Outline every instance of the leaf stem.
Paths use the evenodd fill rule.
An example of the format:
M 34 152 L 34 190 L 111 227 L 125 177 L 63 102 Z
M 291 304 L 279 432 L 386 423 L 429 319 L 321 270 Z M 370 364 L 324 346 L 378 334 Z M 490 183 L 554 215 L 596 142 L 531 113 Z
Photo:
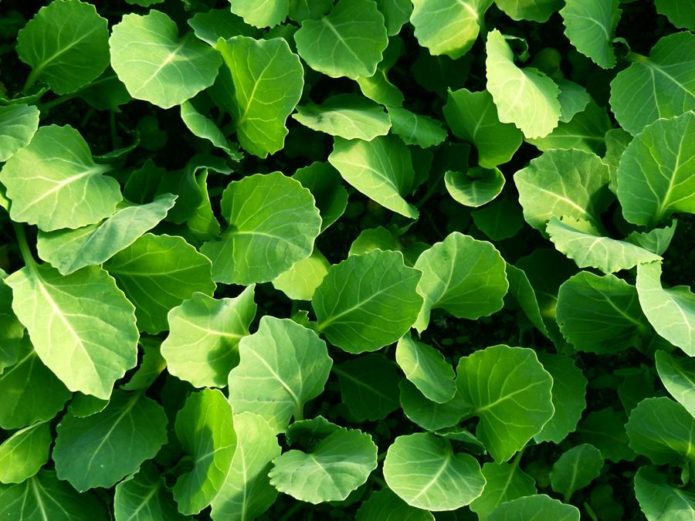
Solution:
M 26 93 L 36 82 L 41 71 L 39 68 L 36 68 L 31 71 L 24 84 L 22 88 L 22 92 Z
M 22 224 L 12 222 L 13 227 L 17 238 L 19 250 L 23 260 L 26 266 L 33 269 L 37 264 L 30 249 L 26 236 L 25 230 Z

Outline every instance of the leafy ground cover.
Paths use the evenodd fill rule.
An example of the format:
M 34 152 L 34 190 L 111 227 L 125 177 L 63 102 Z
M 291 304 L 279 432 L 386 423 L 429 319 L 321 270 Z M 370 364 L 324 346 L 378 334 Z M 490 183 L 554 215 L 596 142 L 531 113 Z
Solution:
M 695 13 L 693 0 L 160 0 L 16 2 L 0 2 L 0 352 L 0 519 L 12 521 L 310 520 L 695 521 L 695 361 L 695 296 L 692 292 L 695 228 Z

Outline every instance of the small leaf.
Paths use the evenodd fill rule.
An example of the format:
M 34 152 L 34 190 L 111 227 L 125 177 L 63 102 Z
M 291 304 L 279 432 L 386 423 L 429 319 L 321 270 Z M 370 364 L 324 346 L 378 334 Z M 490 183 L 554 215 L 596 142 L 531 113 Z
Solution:
M 15 483 L 21 483 L 37 474 L 41 467 L 49 460 L 49 451 L 52 440 L 49 423 L 38 423 L 15 432 L 0 444 L 0 483 L 10 484 Z
M 346 210 L 348 199 L 348 192 L 343 186 L 338 173 L 329 163 L 315 162 L 296 171 L 292 177 L 297 180 L 306 188 L 310 190 L 315 199 L 315 203 L 321 214 L 321 231 L 324 231 L 338 220 Z
M 504 175 L 496 168 L 491 169 L 473 168 L 464 173 L 451 171 L 447 171 L 444 177 L 446 189 L 451 197 L 459 203 L 465 206 L 474 207 L 480 207 L 494 200 L 502 191 L 506 181 Z
M 438 120 L 398 107 L 388 107 L 388 112 L 392 125 L 392 133 L 400 137 L 404 143 L 422 148 L 428 148 L 436 146 L 444 142 L 447 137 L 447 133 Z
M 191 133 L 200 138 L 206 140 L 216 147 L 223 151 L 233 160 L 239 160 L 241 155 L 237 147 L 229 142 L 222 131 L 214 121 L 196 109 L 193 103 L 189 101 L 185 101 L 180 106 L 180 115 L 182 120 Z
M 228 9 L 212 9 L 207 11 L 195 13 L 187 22 L 194 32 L 196 37 L 214 47 L 220 38 L 227 39 L 237 35 L 250 36 L 256 36 L 258 31 L 246 24 L 242 18 L 234 14 Z
M 495 0 L 496 6 L 514 20 L 529 20 L 539 22 L 543 22 L 547 21 L 551 14 L 556 11 L 562 4 L 561 0 Z
M 247 24 L 260 28 L 268 27 L 272 27 L 284 21 L 289 13 L 289 0 L 264 0 L 260 1 L 254 0 L 229 0 L 232 13 L 242 17 Z
M 356 515 L 356 521 L 435 521 L 433 513 L 409 506 L 388 488 L 383 489 L 372 493 L 362 504 Z
M 179 514 L 173 499 L 162 478 L 158 476 L 154 467 L 144 466 L 139 472 L 121 482 L 115 487 L 114 506 L 115 521 L 152 521 L 160 519 L 170 521 L 185 521 L 184 517 Z
M 444 357 L 440 351 L 426 344 L 414 340 L 410 335 L 406 334 L 398 342 L 396 349 L 396 361 L 405 374 L 406 378 L 412 382 L 426 398 L 438 403 L 445 403 L 452 399 L 456 393 L 455 374 L 453 369 Z
M 580 423 L 576 431 L 579 439 L 583 442 L 589 443 L 598 448 L 606 459 L 615 462 L 633 460 L 636 456 L 628 444 L 628 438 L 625 431 L 626 415 L 611 408 L 606 408 L 588 414 Z
M 445 403 L 439 404 L 427 399 L 414 384 L 407 380 L 402 380 L 400 384 L 400 403 L 406 417 L 422 428 L 431 431 L 436 431 L 456 425 L 470 410 L 470 406 L 463 397 L 462 393 L 457 390 L 453 398 Z
M 503 503 L 521 497 L 536 494 L 536 485 L 534 479 L 526 473 L 519 466 L 517 461 L 512 463 L 485 463 L 481 469 L 486 482 L 485 486 L 481 495 L 471 503 L 470 509 L 477 514 L 480 520 L 486 520 L 491 512 L 495 510 L 497 506 Z
M 534 519 L 539 513 L 554 521 L 580 521 L 580 511 L 574 506 L 563 503 L 544 494 L 522 497 L 503 503 L 495 509 L 487 519 L 489 521 L 529 521 Z
M 393 36 L 399 33 L 401 29 L 409 19 L 413 8 L 412 3 L 408 0 L 377 0 L 377 6 L 384 17 L 388 35 Z
M 311 256 L 297 262 L 289 269 L 278 276 L 272 282 L 274 288 L 281 291 L 291 299 L 310 301 L 316 289 L 321 283 L 328 271 L 330 264 L 324 256 L 316 248 Z
M 654 467 L 642 466 L 637 472 L 634 479 L 634 490 L 641 509 L 648 521 L 687 521 L 695 519 L 695 492 L 691 486 L 683 487 L 671 485 L 665 476 Z
M 583 0 L 567 0 L 565 6 L 560 11 L 565 27 L 565 34 L 576 49 L 604 69 L 609 69 L 615 66 L 616 59 L 612 43 L 621 12 L 619 6 L 619 0 Z
M 562 454 L 554 464 L 550 477 L 552 488 L 555 492 L 562 494 L 567 502 L 575 492 L 587 486 L 600 475 L 604 462 L 600 451 L 591 444 L 581 444 L 573 447 Z
M 666 389 L 691 415 L 695 416 L 695 399 L 691 396 L 692 391 L 695 387 L 695 359 L 676 356 L 665 351 L 658 351 L 655 355 L 656 368 L 661 381 Z
M 6 162 L 15 152 L 28 144 L 38 129 L 39 125 L 39 111 L 36 106 L 23 104 L 15 104 L 17 105 L 0 106 L 0 162 Z

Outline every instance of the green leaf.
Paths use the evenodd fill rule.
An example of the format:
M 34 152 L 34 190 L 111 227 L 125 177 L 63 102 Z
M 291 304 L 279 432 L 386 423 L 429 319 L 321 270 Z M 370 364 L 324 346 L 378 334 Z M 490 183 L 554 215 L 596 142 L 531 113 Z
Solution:
M 441 352 L 429 345 L 414 340 L 410 335 L 406 334 L 398 341 L 395 354 L 397 363 L 404 373 L 407 379 L 411 381 L 426 398 L 438 403 L 445 403 L 452 399 L 456 393 L 455 374 L 453 369 Z
M 110 518 L 107 514 L 102 503 L 97 497 L 90 494 L 79 494 L 67 483 L 56 478 L 54 471 L 43 471 L 21 484 L 8 486 L 0 486 L 0 518 L 27 521 L 105 521 Z
M 80 492 L 97 487 L 109 488 L 126 476 L 137 471 L 143 462 L 154 457 L 167 440 L 167 419 L 164 411 L 160 405 L 139 393 L 130 393 L 116 391 L 104 411 L 82 418 L 76 417 L 69 412 L 58 426 L 53 458 L 59 478 L 67 481 Z
M 431 511 L 442 511 L 455 510 L 469 504 L 482 493 L 485 481 L 478 462 L 468 454 L 454 452 L 449 441 L 427 433 L 417 433 L 398 437 L 388 449 L 384 463 L 384 478 L 390 489 L 411 506 Z
M 348 198 L 347 190 L 343 187 L 338 173 L 329 163 L 315 162 L 305 167 L 298 169 L 292 177 L 300 182 L 303 186 L 311 191 L 321 215 L 321 231 L 325 230 L 340 218 L 346 210 Z
M 551 337 L 544 319 L 536 290 L 532 285 L 526 272 L 507 262 L 506 268 L 507 276 L 509 283 L 509 288 L 508 297 L 513 298 L 516 303 L 531 323 L 546 337 Z
M 223 151 L 233 160 L 239 160 L 241 155 L 237 147 L 229 142 L 222 131 L 214 121 L 196 109 L 192 102 L 186 101 L 180 105 L 180 115 L 182 120 L 188 129 L 197 137 L 206 140 L 216 147 Z
M 288 270 L 281 274 L 272 281 L 273 287 L 281 291 L 290 298 L 294 300 L 303 300 L 310 301 L 316 289 L 321 283 L 328 271 L 330 264 L 322 254 L 316 248 L 311 256 L 297 262 Z
M 551 14 L 558 10 L 562 4 L 561 0 L 495 0 L 496 6 L 514 20 L 529 20 L 537 22 L 543 22 L 547 21 Z
M 328 160 L 340 173 L 344 180 L 369 198 L 388 209 L 403 216 L 413 219 L 418 218 L 418 209 L 403 198 L 413 190 L 415 175 L 410 151 L 404 143 L 394 136 L 376 137 L 370 142 L 357 140 L 349 141 L 341 139 L 336 139 Z
M 290 4 L 290 8 L 289 15 L 292 20 L 300 22 L 306 19 L 317 19 L 322 17 L 331 10 L 333 2 L 332 0 L 289 0 Z
M 69 410 L 70 414 L 76 417 L 81 418 L 87 417 L 102 411 L 109 404 L 109 400 L 103 400 L 98 398 L 80 393 L 76 393 L 70 403 Z
M 630 242 L 655 253 L 660 256 L 667 250 L 675 234 L 677 222 L 674 218 L 671 224 L 662 228 L 657 228 L 653 229 L 648 232 L 631 232 L 626 239 Z
M 691 2 L 681 2 L 677 3 L 667 0 L 655 0 L 657 12 L 667 17 L 670 22 L 675 26 L 682 29 L 686 29 L 691 31 L 695 31 L 695 5 Z
M 264 0 L 260 1 L 254 0 L 229 0 L 232 13 L 242 17 L 247 24 L 260 28 L 268 27 L 272 27 L 284 21 L 288 15 L 290 4 L 289 0 Z
M 317 20 L 308 19 L 302 22 L 300 29 L 294 35 L 298 53 L 311 68 L 332 78 L 345 77 L 353 79 L 373 76 L 387 46 L 388 38 L 383 16 L 379 11 L 375 2 L 370 0 L 339 0 L 329 15 Z
M 441 242 L 437 243 L 420 255 L 414 267 L 423 273 L 417 288 L 418 293 L 425 299 L 415 327 L 420 333 L 428 327 L 430 311 L 436 309 L 443 309 L 458 318 L 475 319 L 492 314 L 503 307 L 503 301 L 508 289 L 508 282 L 506 276 L 506 264 L 497 249 L 489 242 L 478 240 L 454 231 Z
M 339 384 L 342 402 L 347 408 L 351 416 L 351 420 L 359 422 L 380 420 L 399 408 L 399 391 L 398 386 L 400 377 L 393 362 L 380 354 L 368 354 L 353 359 L 333 367 L 333 373 L 337 375 Z
M 364 255 L 353 256 L 332 267 L 314 294 L 312 304 L 318 323 L 318 330 L 324 334 L 332 344 L 353 354 L 377 350 L 396 341 L 408 331 L 416 319 L 423 301 L 415 290 L 421 275 L 417 270 L 405 266 L 402 254 L 398 252 L 375 251 Z
M 621 127 L 634 135 L 642 131 L 644 127 L 660 118 L 668 118 L 682 114 L 689 110 L 695 110 L 695 93 L 690 86 L 695 79 L 695 36 L 687 31 L 668 35 L 660 39 L 652 49 L 649 57 L 638 56 L 628 68 L 620 72 L 611 83 L 610 104 L 614 114 Z
M 141 362 L 126 384 L 122 384 L 121 389 L 129 391 L 146 391 L 166 368 L 166 362 L 160 353 L 160 343 L 156 340 L 149 342 L 141 338 L 141 344 L 143 351 Z
M 641 509 L 648 521 L 692 521 L 695 517 L 695 492 L 691 486 L 685 488 L 669 484 L 665 476 L 660 473 L 655 467 L 642 466 L 637 472 L 634 479 L 634 490 Z
M 179 514 L 173 499 L 162 478 L 158 476 L 154 467 L 144 466 L 137 474 L 128 478 L 121 482 L 115 487 L 114 506 L 115 521 L 152 521 L 156 520 L 179 521 L 184 521 L 186 518 Z
M 374 228 L 369 228 L 362 230 L 358 236 L 351 244 L 348 256 L 365 254 L 375 250 L 381 250 L 385 251 L 389 250 L 398 251 L 402 251 L 402 247 L 398 238 L 390 231 L 382 226 Z
M 249 286 L 236 298 L 214 299 L 203 293 L 196 293 L 168 312 L 169 333 L 161 346 L 161 354 L 165 359 L 169 373 L 198 387 L 226 387 L 228 373 L 239 361 L 238 347 L 240 339 L 249 334 L 249 327 L 256 313 L 256 306 L 254 300 L 254 286 Z
M 415 29 L 415 36 L 421 46 L 427 48 L 432 55 L 446 55 L 454 59 L 459 58 L 469 50 L 477 39 L 481 26 L 481 20 L 493 0 L 413 0 L 413 10 L 410 20 Z
M 484 205 L 495 199 L 502 191 L 506 182 L 504 176 L 497 168 L 489 169 L 475 167 L 463 173 L 451 171 L 447 171 L 444 177 L 446 189 L 451 197 L 459 203 L 465 206 L 474 207 L 479 207 Z
M 178 236 L 158 235 L 148 233 L 143 235 L 127 248 L 115 255 L 105 264 L 105 268 L 115 277 L 119 285 L 136 307 L 135 312 L 140 330 L 150 333 L 158 333 L 167 329 L 167 313 L 198 291 L 210 295 L 216 289 L 210 274 L 211 267 L 210 261 L 182 238 Z
M 269 472 L 270 482 L 276 489 L 301 501 L 317 504 L 328 501 L 338 501 L 346 499 L 350 493 L 366 482 L 371 473 L 377 466 L 377 447 L 372 440 L 371 436 L 356 429 L 349 429 L 330 424 L 333 428 L 331 433 L 321 439 L 308 451 L 290 450 L 273 460 L 273 467 Z
M 676 356 L 665 351 L 658 351 L 655 355 L 656 368 L 660 379 L 666 389 L 691 415 L 695 416 L 695 400 L 691 395 L 694 388 L 695 390 L 695 359 Z
M 105 399 L 109 398 L 115 381 L 122 377 L 126 371 L 136 365 L 138 332 L 134 320 L 134 307 L 116 285 L 115 281 L 100 267 L 89 267 L 64 277 L 51 267 L 44 265 L 30 265 L 10 275 L 5 281 L 13 290 L 13 310 L 21 322 L 26 326 L 35 349 L 41 360 L 71 391 L 78 391 Z
M 401 29 L 409 19 L 413 8 L 412 3 L 408 0 L 377 0 L 377 6 L 384 17 L 388 35 L 393 36 L 399 33 Z
M 560 94 L 558 99 L 561 106 L 561 110 L 560 123 L 566 123 L 572 120 L 576 114 L 581 113 L 591 101 L 591 97 L 588 92 L 583 86 L 566 79 L 560 79 L 556 81 L 560 89 Z
M 0 444 L 0 483 L 10 484 L 15 483 L 21 483 L 37 474 L 41 467 L 49 460 L 49 451 L 52 440 L 49 423 L 38 423 L 15 432 Z
M 393 106 L 388 108 L 388 112 L 392 125 L 392 132 L 403 140 L 408 145 L 418 146 L 421 148 L 428 148 L 436 146 L 444 142 L 447 137 L 447 133 L 439 121 L 433 118 L 412 112 L 402 108 Z
M 348 94 L 340 94 L 328 98 L 321 105 L 309 104 L 297 107 L 297 111 L 292 117 L 305 126 L 314 130 L 347 139 L 358 139 L 366 141 L 370 141 L 376 137 L 386 135 L 391 127 L 390 119 L 384 108 L 368 99 L 358 95 Z
M 435 519 L 432 513 L 409 506 L 388 488 L 383 489 L 372 493 L 362 504 L 356 515 L 356 521 L 434 521 Z
M 195 13 L 187 22 L 194 32 L 196 37 L 214 47 L 220 38 L 226 39 L 237 35 L 252 36 L 257 35 L 258 31 L 246 24 L 242 18 L 233 14 L 230 9 L 212 9 L 208 11 Z
M 176 482 L 173 492 L 180 513 L 187 515 L 195 515 L 208 506 L 222 488 L 230 467 L 237 441 L 231 409 L 223 394 L 217 390 L 206 389 L 189 395 L 184 406 L 176 415 L 175 429 L 177 437 L 182 447 L 193 461 L 193 469 L 181 475 Z
M 682 405 L 666 397 L 645 398 L 631 411 L 628 422 L 625 427 L 629 440 L 630 447 L 639 454 L 646 456 L 655 464 L 662 465 L 671 463 L 677 464 L 689 461 L 695 461 L 695 420 Z
M 267 510 L 275 500 L 277 492 L 269 483 L 268 472 L 271 461 L 279 456 L 281 451 L 275 432 L 261 416 L 248 412 L 234 414 L 234 425 L 237 436 L 237 444 L 228 474 L 219 492 L 212 502 L 212 519 L 218 521 L 247 521 L 255 518 Z
M 17 151 L 29 143 L 39 127 L 39 111 L 36 106 L 23 104 L 15 104 L 17 105 L 0 106 L 0 162 L 5 162 Z
M 240 363 L 229 374 L 229 400 L 235 413 L 249 411 L 260 415 L 266 419 L 275 432 L 284 432 L 292 417 L 302 420 L 304 404 L 321 393 L 328 378 L 332 364 L 325 344 L 315 332 L 287 319 L 264 316 L 261 320 L 258 331 L 252 335 L 242 338 L 239 344 Z
M 666 220 L 675 212 L 695 213 L 695 166 L 695 113 L 689 112 L 677 118 L 659 120 L 648 126 L 633 139 L 621 157 L 617 172 L 617 193 L 626 220 L 635 224 L 648 226 L 652 228 Z
M 593 267 L 605 273 L 611 273 L 632 268 L 641 263 L 661 260 L 661 257 L 647 250 L 629 242 L 618 240 L 603 236 L 589 224 L 585 221 L 567 218 L 561 220 L 553 216 L 548 223 L 546 231 L 557 250 L 561 252 L 567 257 L 573 259 L 580 268 Z
M 597 229 L 601 229 L 601 214 L 612 201 L 607 186 L 609 179 L 608 168 L 596 155 L 577 150 L 551 150 L 534 159 L 524 168 L 513 175 L 526 222 L 534 228 L 544 232 L 547 223 L 551 218 L 570 217 L 587 221 Z
M 604 462 L 601 452 L 594 445 L 584 444 L 577 445 L 566 451 L 555 461 L 550 476 L 552 489 L 563 496 L 567 502 L 576 491 L 586 487 L 600 475 Z
M 523 135 L 514 125 L 501 123 L 491 95 L 488 91 L 472 92 L 466 89 L 448 92 L 447 102 L 443 109 L 444 115 L 448 125 L 455 136 L 473 143 L 478 151 L 478 163 L 485 168 L 491 168 L 509 161 L 522 143 Z
M 479 350 L 468 356 L 460 358 L 457 368 L 457 384 L 463 399 L 472 406 L 468 416 L 477 416 L 479 421 L 475 435 L 484 443 L 495 462 L 505 462 L 524 446 L 532 437 L 539 433 L 554 413 L 551 390 L 553 383 L 552 377 L 543 367 L 532 349 L 498 345 Z
M 680 348 L 689 356 L 695 356 L 695 339 L 693 333 L 695 329 L 695 297 L 688 286 L 677 286 L 667 289 L 663 288 L 660 281 L 661 275 L 661 263 L 650 263 L 638 266 L 636 285 L 640 305 L 648 321 L 657 333 L 672 344 Z
M 631 461 L 635 458 L 635 454 L 628 444 L 628 439 L 625 430 L 626 416 L 622 411 L 618 412 L 610 407 L 589 413 L 580 423 L 576 431 L 579 438 L 582 442 L 590 443 L 599 449 L 605 458 L 614 462 L 625 460 Z
M 487 53 L 486 65 L 487 77 L 487 88 L 496 104 L 500 122 L 512 123 L 521 130 L 526 138 L 539 138 L 548 135 L 558 125 L 561 112 L 561 108 L 558 99 L 560 90 L 556 83 L 542 72 L 532 68 L 521 69 L 515 65 L 512 52 L 503 35 L 498 30 L 493 30 L 488 33 L 486 49 Z
M 499 504 L 521 497 L 536 494 L 536 485 L 534 479 L 522 470 L 517 462 L 512 463 L 485 463 L 481 469 L 486 482 L 485 486 L 481 495 L 471 503 L 470 509 L 477 514 L 480 520 L 486 520 Z
M 213 84 L 217 75 L 221 61 L 219 56 L 210 46 L 199 40 L 190 32 L 180 39 L 176 24 L 168 15 L 156 10 L 150 10 L 147 15 L 126 14 L 119 23 L 114 26 L 109 41 L 112 67 L 133 98 L 147 101 L 161 108 L 170 108 L 182 103 Z
M 14 221 L 35 224 L 43 231 L 50 231 L 62 228 L 76 228 L 95 223 L 112 214 L 122 198 L 118 181 L 103 174 L 111 168 L 94 163 L 89 147 L 78 131 L 70 126 L 50 125 L 39 129 L 33 137 L 30 144 L 16 152 L 7 162 L 0 173 L 0 179 L 7 189 L 7 197 L 12 201 L 10 215 Z
M 39 232 L 37 246 L 39 257 L 53 265 L 62 275 L 68 275 L 84 267 L 104 263 L 120 251 L 128 247 L 146 232 L 154 227 L 166 217 L 167 213 L 174 205 L 177 196 L 163 193 L 150 203 L 142 205 L 124 205 L 111 216 L 97 224 L 88 225 L 74 230 L 59 230 L 51 232 Z
M 256 40 L 242 35 L 225 40 L 219 40 L 216 46 L 223 58 L 233 86 L 231 96 L 233 124 L 240 144 L 248 152 L 259 157 L 264 158 L 282 149 L 287 135 L 286 120 L 299 101 L 304 86 L 303 69 L 298 56 L 292 52 L 287 42 L 282 39 Z
M 107 20 L 99 15 L 94 5 L 76 0 L 56 0 L 40 9 L 19 33 L 17 37 L 17 52 L 21 60 L 31 67 L 32 71 L 25 84 L 25 90 L 37 80 L 45 81 L 56 94 L 67 94 L 73 92 L 93 81 L 105 70 L 109 63 L 108 38 L 109 34 Z
M 611 0 L 607 1 L 597 0 L 584 1 L 580 0 L 567 0 L 564 7 L 560 11 L 565 27 L 565 34 L 576 49 L 602 68 L 607 69 L 613 68 L 617 62 L 612 45 L 616 27 L 620 18 L 619 0 Z
M 502 196 L 485 207 L 474 210 L 471 214 L 475 226 L 489 238 L 496 241 L 507 239 L 513 237 L 520 232 L 523 227 L 522 209 L 519 205 L 515 198 Z
M 497 507 L 486 520 L 491 521 L 533 521 L 537 519 L 539 514 L 546 518 L 555 521 L 580 521 L 580 511 L 574 506 L 563 503 L 544 494 L 521 497 L 504 503 Z
M 297 181 L 277 172 L 247 176 L 228 185 L 222 196 L 222 213 L 229 224 L 221 240 L 205 243 L 200 250 L 212 260 L 213 279 L 219 282 L 241 284 L 270 281 L 288 269 L 295 263 L 310 256 L 314 246 L 314 240 L 320 233 L 321 219 L 310 192 Z
M 404 414 L 414 423 L 426 430 L 435 431 L 456 425 L 470 409 L 470 405 L 466 402 L 461 393 L 457 391 L 452 399 L 442 404 L 437 403 L 427 399 L 411 381 L 402 380 L 399 386 L 400 390 L 400 401 Z

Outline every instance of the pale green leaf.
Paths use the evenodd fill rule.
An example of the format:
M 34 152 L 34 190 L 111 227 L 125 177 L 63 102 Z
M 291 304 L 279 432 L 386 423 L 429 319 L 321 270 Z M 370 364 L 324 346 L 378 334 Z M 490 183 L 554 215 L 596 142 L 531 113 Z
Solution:
M 46 423 L 38 423 L 15 432 L 0 444 L 0 483 L 10 484 L 15 483 L 21 483 L 37 474 L 41 467 L 49 460 L 49 451 L 52 440 L 50 425 Z
M 416 319 L 423 301 L 415 290 L 421 275 L 419 271 L 405 266 L 402 254 L 398 252 L 375 251 L 364 255 L 352 256 L 340 263 L 331 267 L 327 275 L 314 294 L 312 304 L 318 323 L 318 328 L 332 344 L 354 354 L 366 351 L 374 351 L 396 341 L 408 331 Z
M 686 408 L 691 415 L 695 416 L 695 397 L 692 395 L 695 390 L 695 359 L 676 356 L 665 351 L 658 351 L 655 356 L 656 368 L 661 381 L 668 392 L 682 405 Z
M 554 521 L 580 521 L 580 511 L 574 506 L 563 503 L 544 494 L 532 495 L 519 498 L 503 503 L 495 509 L 487 519 L 487 521 L 543 521 L 550 518 Z
M 533 478 L 522 470 L 517 462 L 499 464 L 490 462 L 483 465 L 482 470 L 486 483 L 481 495 L 471 503 L 470 509 L 477 514 L 480 521 L 485 521 L 499 504 L 521 497 L 536 494 L 536 484 Z
M 182 521 L 186 520 L 177 510 L 176 505 L 162 477 L 158 476 L 154 467 L 144 466 L 137 474 L 128 478 L 121 482 L 115 487 L 114 502 L 114 511 L 115 521 L 156 521 L 160 520 L 173 521 Z
M 0 106 L 0 162 L 5 162 L 17 151 L 29 143 L 39 127 L 39 110 L 35 105 L 18 104 L 6 106 Z
M 385 251 L 389 250 L 398 251 L 402 251 L 402 246 L 398 238 L 389 230 L 381 226 L 373 228 L 369 228 L 362 230 L 358 236 L 351 244 L 348 256 L 365 254 L 375 250 L 381 250 Z
M 654 467 L 642 466 L 637 472 L 634 479 L 634 485 L 635 495 L 643 513 L 649 521 L 695 521 L 695 492 L 691 486 L 686 488 L 672 485 L 668 482 L 667 478 Z
M 636 231 L 632 232 L 627 236 L 626 240 L 661 256 L 669 247 L 676 231 L 677 220 L 673 219 L 671 224 L 660 228 L 655 228 L 647 232 L 640 232 Z
M 560 123 L 566 123 L 572 120 L 576 114 L 581 113 L 587 106 L 591 100 L 591 97 L 586 89 L 582 86 L 572 81 L 565 79 L 558 79 L 557 83 L 560 89 L 559 100 L 561 107 Z
M 14 221 L 35 224 L 43 231 L 50 231 L 62 228 L 76 228 L 95 223 L 112 214 L 122 199 L 118 182 L 113 178 L 103 175 L 110 167 L 94 163 L 89 147 L 78 131 L 70 126 L 50 125 L 39 129 L 28 145 L 15 153 L 7 162 L 0 173 L 0 180 L 7 189 L 6 195 L 12 202 L 10 214 Z
M 311 300 L 316 289 L 321 283 L 328 271 L 330 263 L 316 248 L 311 256 L 297 262 L 292 267 L 275 278 L 272 282 L 274 288 L 281 291 L 291 299 L 296 300 Z
M 408 145 L 418 146 L 421 148 L 427 148 L 436 146 L 444 142 L 447 137 L 447 133 L 439 121 L 428 116 L 421 115 L 399 107 L 388 107 L 388 113 L 391 120 L 392 128 L 392 133 L 398 136 Z
M 562 454 L 554 464 L 550 476 L 551 486 L 554 491 L 564 496 L 564 500 L 568 501 L 576 491 L 586 487 L 600 475 L 604 462 L 601 452 L 591 444 L 584 443 L 573 447 Z
M 454 371 L 441 352 L 429 345 L 415 340 L 407 334 L 398 341 L 395 354 L 396 360 L 408 380 L 412 382 L 426 398 L 438 403 L 445 403 L 453 398 L 456 392 L 455 375 Z
M 217 75 L 221 60 L 218 54 L 208 45 L 196 38 L 193 33 L 188 33 L 181 39 L 176 24 L 168 15 L 156 10 L 150 10 L 147 15 L 126 14 L 119 23 L 114 26 L 109 41 L 112 67 L 133 98 L 147 101 L 161 108 L 169 108 L 182 103 L 213 84 Z
M 388 38 L 383 16 L 379 11 L 375 2 L 371 0 L 339 0 L 331 12 L 319 20 L 306 20 L 302 22 L 301 27 L 294 35 L 298 53 L 311 68 L 333 78 L 345 76 L 352 79 L 374 75 L 388 43 Z
M 459 203 L 465 206 L 474 207 L 479 207 L 488 203 L 497 197 L 502 191 L 506 182 L 504 176 L 497 168 L 487 169 L 475 167 L 463 172 L 446 171 L 444 178 L 446 188 L 450 196 Z
M 254 302 L 254 286 L 249 286 L 236 298 L 215 299 L 203 293 L 196 293 L 168 312 L 169 333 L 161 346 L 161 354 L 166 361 L 169 373 L 198 387 L 222 387 L 226 386 L 228 373 L 239 361 L 238 347 L 240 339 L 249 334 L 249 327 L 256 313 L 256 306 Z
M 214 121 L 196 109 L 192 102 L 186 101 L 180 105 L 180 115 L 182 120 L 188 129 L 197 137 L 206 140 L 216 147 L 223 151 L 233 160 L 239 160 L 241 155 L 237 147 L 229 142 L 222 131 Z
M 562 6 L 562 0 L 495 0 L 496 6 L 514 20 L 529 20 L 537 22 L 546 22 L 551 15 Z
M 383 470 L 384 478 L 390 489 L 411 506 L 431 511 L 444 511 L 455 510 L 469 504 L 482 493 L 485 481 L 478 462 L 470 455 L 454 451 L 449 441 L 428 433 L 417 433 L 397 437 L 387 451 Z
M 414 384 L 407 380 L 403 380 L 400 384 L 400 402 L 404 413 L 408 419 L 425 430 L 436 431 L 457 425 L 470 409 L 470 405 L 466 402 L 461 393 L 457 390 L 453 398 L 445 403 L 440 404 L 427 399 Z
M 194 32 L 196 37 L 214 47 L 220 38 L 227 39 L 238 35 L 249 36 L 253 36 L 257 35 L 258 31 L 246 24 L 242 18 L 233 14 L 229 8 L 225 9 L 212 9 L 208 11 L 195 13 L 187 22 Z
M 415 508 L 410 506 L 401 499 L 388 488 L 383 489 L 372 493 L 362 504 L 357 512 L 355 520 L 358 521 L 435 521 L 434 515 L 430 512 Z
M 621 12 L 619 6 L 619 0 L 566 0 L 565 5 L 560 11 L 565 27 L 565 34 L 576 49 L 604 69 L 609 69 L 615 66 L 616 59 L 612 44 Z
M 258 331 L 252 335 L 244 337 L 239 344 L 240 363 L 229 373 L 229 400 L 235 413 L 249 411 L 260 415 L 268 422 L 275 432 L 284 432 L 291 418 L 302 419 L 304 404 L 321 393 L 328 378 L 332 364 L 326 345 L 315 332 L 287 319 L 264 316 L 261 320 Z
M 272 27 L 284 21 L 289 13 L 290 4 L 289 0 L 229 0 L 232 13 L 242 17 L 247 24 L 260 28 L 268 27 Z

